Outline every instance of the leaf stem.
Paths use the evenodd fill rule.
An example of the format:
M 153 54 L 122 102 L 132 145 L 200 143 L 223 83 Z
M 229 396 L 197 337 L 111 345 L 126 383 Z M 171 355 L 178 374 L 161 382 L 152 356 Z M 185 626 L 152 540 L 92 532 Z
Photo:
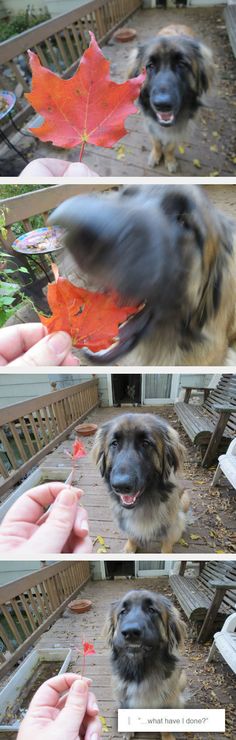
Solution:
M 86 657 L 83 651 L 83 658 L 82 665 L 81 676 L 84 676 L 85 669 Z
M 82 162 L 83 155 L 84 153 L 85 145 L 85 141 L 83 141 L 81 145 L 80 151 L 79 162 Z

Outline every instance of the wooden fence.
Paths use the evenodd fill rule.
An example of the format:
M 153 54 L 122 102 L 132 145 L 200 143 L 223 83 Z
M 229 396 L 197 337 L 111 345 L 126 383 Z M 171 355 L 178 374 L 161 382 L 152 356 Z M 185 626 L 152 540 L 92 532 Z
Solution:
M 0 455 L 0 474 L 2 478 L 0 485 L 0 496 L 4 494 L 34 466 L 69 434 L 80 420 L 84 417 L 99 404 L 98 387 L 98 380 L 94 379 L 89 381 L 78 384 L 26 401 L 15 404 L 1 410 L 0 439 L 1 446 Z
M 0 53 L 1 65 L 4 65 L 1 76 L 1 85 L 7 87 L 3 84 L 6 79 L 8 88 L 15 90 L 17 83 L 23 91 L 27 92 L 30 86 L 29 82 L 30 78 L 27 53 L 27 49 L 31 49 L 37 53 L 43 65 L 50 68 L 61 76 L 66 78 L 71 76 L 78 64 L 79 60 L 90 41 L 89 31 L 93 31 L 97 41 L 100 45 L 106 42 L 112 33 L 141 6 L 141 0 L 93 0 L 76 9 L 45 22 L 0 44 Z M 15 123 L 19 126 L 32 110 L 23 97 L 21 102 L 24 107 L 14 117 Z M 3 73 L 7 73 L 6 78 Z
M 9 583 L 0 588 L 0 678 L 7 673 L 35 642 L 42 633 L 53 624 L 69 602 L 75 597 L 80 589 L 90 579 L 90 566 L 88 562 L 60 562 L 44 567 L 38 571 Z

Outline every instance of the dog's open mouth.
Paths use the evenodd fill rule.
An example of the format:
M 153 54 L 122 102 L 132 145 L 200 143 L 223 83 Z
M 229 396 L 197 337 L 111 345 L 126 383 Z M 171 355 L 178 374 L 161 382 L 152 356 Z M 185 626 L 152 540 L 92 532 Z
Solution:
M 158 111 L 157 109 L 155 110 L 158 121 L 161 124 L 159 125 L 167 126 L 171 125 L 174 123 L 175 119 L 174 113 L 171 111 Z
M 123 494 L 119 493 L 118 495 L 119 495 L 122 506 L 123 506 L 127 508 L 133 508 L 140 497 L 142 493 L 142 490 L 140 490 L 135 493 L 131 494 Z
M 128 352 L 134 349 L 144 332 L 152 317 L 151 309 L 145 304 L 143 304 L 138 311 L 119 327 L 119 334 L 115 343 L 107 349 L 96 352 L 93 352 L 86 348 L 82 351 L 86 358 L 88 358 L 91 363 L 99 365 L 107 364 L 115 361 Z

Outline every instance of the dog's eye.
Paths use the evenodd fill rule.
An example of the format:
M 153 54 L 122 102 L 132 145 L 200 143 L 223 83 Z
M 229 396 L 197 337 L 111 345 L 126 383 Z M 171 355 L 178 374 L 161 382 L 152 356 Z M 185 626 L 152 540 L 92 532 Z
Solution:
M 113 439 L 111 443 L 110 442 L 110 446 L 115 448 L 116 447 L 118 446 L 118 441 L 117 439 Z
M 174 66 L 178 66 L 178 67 L 187 69 L 189 68 L 189 64 L 187 60 L 180 56 L 176 56 L 173 60 Z
M 150 71 L 154 70 L 155 65 L 154 64 L 154 63 L 150 61 L 150 62 L 147 63 L 146 68 L 146 69 Z
M 191 225 L 188 218 L 186 214 L 180 214 L 177 216 L 177 220 L 180 225 L 186 230 L 190 230 L 191 229 Z
M 127 607 L 123 607 L 120 612 L 120 616 L 123 614 L 125 614 L 127 610 Z
M 150 446 L 151 446 L 151 444 L 150 440 L 146 439 L 143 439 L 142 442 L 143 447 L 147 447 L 146 448 Z
M 156 609 L 151 605 L 149 605 L 148 608 L 149 612 L 152 613 L 156 613 Z

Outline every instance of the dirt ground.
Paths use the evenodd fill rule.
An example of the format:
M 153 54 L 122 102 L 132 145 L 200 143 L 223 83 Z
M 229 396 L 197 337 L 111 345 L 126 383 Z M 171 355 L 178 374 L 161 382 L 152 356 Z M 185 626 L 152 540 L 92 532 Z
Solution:
M 183 536 L 173 549 L 174 553 L 219 553 L 223 552 L 232 553 L 236 552 L 236 504 L 235 493 L 226 479 L 222 478 L 220 484 L 216 488 L 211 488 L 211 483 L 216 465 L 207 470 L 200 466 L 200 454 L 197 448 L 192 445 L 177 418 L 173 406 L 137 407 L 125 407 L 119 408 L 105 408 L 95 409 L 87 418 L 89 422 L 96 423 L 99 427 L 106 421 L 121 413 L 130 412 L 152 412 L 164 417 L 179 431 L 181 439 L 186 447 L 186 461 L 184 467 L 182 483 L 184 488 L 188 489 L 191 501 L 191 506 L 188 516 L 188 525 Z M 93 461 L 90 453 L 93 445 L 93 437 L 84 438 L 85 448 L 89 454 L 79 460 L 75 473 L 74 480 L 85 492 L 83 503 L 89 513 L 90 531 L 94 546 L 94 552 L 99 552 L 102 545 L 107 553 L 111 554 L 123 552 L 126 539 L 125 535 L 120 531 L 112 513 L 110 497 L 106 485 Z M 71 467 L 70 462 L 65 450 L 71 451 L 75 436 L 73 432 L 68 439 L 42 460 L 43 470 L 53 468 L 53 475 L 55 480 L 57 467 L 64 466 L 69 474 Z M 160 541 L 156 540 L 149 543 L 148 553 L 160 553 Z M 99 541 L 98 537 L 103 538 L 103 543 Z
M 226 31 L 223 6 L 214 8 L 180 8 L 171 10 L 157 9 L 147 11 L 141 10 L 135 13 L 125 25 L 137 29 L 138 41 L 142 41 L 153 36 L 155 30 L 172 23 L 183 23 L 192 27 L 196 36 L 210 46 L 213 52 L 216 65 L 217 79 L 211 94 L 206 99 L 206 106 L 202 109 L 199 119 L 194 125 L 189 139 L 180 142 L 181 150 L 177 152 L 179 166 L 177 174 L 185 176 L 231 176 L 235 174 L 236 156 L 235 134 L 236 126 L 236 105 L 235 98 L 236 86 L 235 61 Z M 128 119 L 127 126 L 129 134 L 112 149 L 88 146 L 83 161 L 100 176 L 138 176 L 169 175 L 163 165 L 153 170 L 147 164 L 150 147 L 144 133 L 142 117 L 140 113 Z M 64 150 L 36 141 L 31 142 L 30 138 L 17 134 L 12 139 L 29 160 L 43 156 L 58 157 L 74 161 L 79 160 L 79 149 Z M 120 44 L 111 40 L 103 49 L 104 54 L 111 62 L 111 78 L 119 82 L 124 81 L 127 73 L 127 62 L 131 49 L 137 42 Z M 24 166 L 22 160 L 4 148 L 5 155 L 2 164 L 2 175 L 18 175 Z
M 67 608 L 63 614 L 51 628 L 40 639 L 37 644 L 38 648 L 53 647 L 70 647 L 74 650 L 70 670 L 77 672 L 81 669 L 81 659 L 78 655 L 82 639 L 93 642 L 96 651 L 95 655 L 88 656 L 86 663 L 86 673 L 93 681 L 93 686 L 99 705 L 100 713 L 105 720 L 106 726 L 104 737 L 108 740 L 118 740 L 122 737 L 117 731 L 117 712 L 111 684 L 111 670 L 108 650 L 103 634 L 104 619 L 109 610 L 111 602 L 119 598 L 129 590 L 135 588 L 145 588 L 157 591 L 170 597 L 179 609 L 179 604 L 173 595 L 167 577 L 124 579 L 116 581 L 104 581 L 90 582 L 80 591 L 80 597 L 92 600 L 92 610 L 82 615 L 75 615 Z M 233 682 L 233 673 L 224 661 L 217 656 L 217 660 L 209 664 L 205 664 L 211 642 L 201 645 L 196 642 L 194 631 L 182 613 L 187 629 L 187 637 L 184 649 L 182 662 L 187 674 L 186 707 L 207 709 L 226 708 L 226 733 L 179 733 L 175 736 L 180 740 L 223 740 L 227 738 L 233 740 L 236 736 L 236 691 Z M 139 740 L 160 739 L 160 735 L 156 733 L 138 733 L 134 736 Z M 15 739 L 15 734 L 11 733 L 9 740 Z M 6 676 L 1 684 L 6 683 Z

